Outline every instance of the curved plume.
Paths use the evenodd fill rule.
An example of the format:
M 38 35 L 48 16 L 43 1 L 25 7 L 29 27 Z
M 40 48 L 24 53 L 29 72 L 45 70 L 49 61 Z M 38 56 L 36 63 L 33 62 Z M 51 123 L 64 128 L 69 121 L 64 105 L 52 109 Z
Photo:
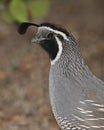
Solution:
M 32 23 L 25 22 L 21 23 L 21 25 L 19 27 L 18 32 L 21 34 L 25 34 L 28 27 L 30 26 L 34 26 L 39 27 L 39 25 Z

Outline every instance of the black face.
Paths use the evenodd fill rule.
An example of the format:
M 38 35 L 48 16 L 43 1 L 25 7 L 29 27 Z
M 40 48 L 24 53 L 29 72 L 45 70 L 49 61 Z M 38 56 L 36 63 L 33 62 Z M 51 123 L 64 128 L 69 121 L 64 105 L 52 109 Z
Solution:
M 47 51 L 52 61 L 53 60 L 54 60 L 59 50 L 58 47 L 58 45 L 55 38 L 53 33 L 50 33 L 46 36 L 48 37 L 44 40 L 40 41 L 40 44 L 43 49 Z

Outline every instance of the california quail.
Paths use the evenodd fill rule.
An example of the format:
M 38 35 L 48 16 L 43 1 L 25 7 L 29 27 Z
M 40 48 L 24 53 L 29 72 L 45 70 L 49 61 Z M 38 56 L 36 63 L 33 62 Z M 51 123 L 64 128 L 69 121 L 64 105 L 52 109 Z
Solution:
M 94 76 L 85 63 L 80 53 L 80 50 L 73 36 L 66 30 L 59 26 L 49 23 L 44 23 L 37 25 L 38 24 L 28 23 L 22 23 L 19 28 L 19 32 L 20 34 L 24 34 L 29 26 L 32 25 L 38 27 L 38 30 L 34 37 L 33 36 L 32 42 L 36 42 L 48 53 L 51 60 L 50 72 L 49 83 L 49 90 L 52 109 L 55 117 L 58 123 L 58 124 L 62 130 L 104 130 L 104 82 Z

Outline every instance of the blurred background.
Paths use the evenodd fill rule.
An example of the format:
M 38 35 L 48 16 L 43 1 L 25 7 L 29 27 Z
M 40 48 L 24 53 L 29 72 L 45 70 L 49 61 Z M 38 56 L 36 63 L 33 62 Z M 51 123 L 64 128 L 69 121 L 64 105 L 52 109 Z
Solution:
M 0 0 L 0 130 L 59 130 L 52 113 L 50 105 L 48 89 L 49 65 L 50 67 L 49 59 L 46 53 L 36 44 L 30 44 L 30 41 L 36 30 L 34 27 L 30 27 L 25 35 L 19 35 L 17 31 L 18 26 L 21 22 L 26 21 L 37 23 L 46 22 L 50 22 L 62 25 L 74 35 L 81 49 L 83 57 L 91 70 L 95 75 L 103 80 L 104 78 L 104 1 L 98 0 L 52 0 Z

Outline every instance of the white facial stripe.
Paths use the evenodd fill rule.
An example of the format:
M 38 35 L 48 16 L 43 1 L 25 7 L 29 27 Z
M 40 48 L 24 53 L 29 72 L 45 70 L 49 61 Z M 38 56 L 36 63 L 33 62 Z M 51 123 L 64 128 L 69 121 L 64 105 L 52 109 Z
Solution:
M 60 39 L 55 36 L 56 40 L 58 44 L 58 48 L 59 50 L 54 60 L 51 61 L 51 65 L 54 65 L 55 63 L 60 57 L 62 53 L 62 44 L 60 40 L 58 40 Z
M 65 33 L 64 35 L 64 33 L 57 30 L 55 30 L 49 27 L 43 26 L 41 27 L 38 28 L 41 29 L 46 29 L 55 33 L 56 34 L 61 34 L 59 35 L 63 36 L 64 39 L 67 40 L 69 39 L 67 37 Z

